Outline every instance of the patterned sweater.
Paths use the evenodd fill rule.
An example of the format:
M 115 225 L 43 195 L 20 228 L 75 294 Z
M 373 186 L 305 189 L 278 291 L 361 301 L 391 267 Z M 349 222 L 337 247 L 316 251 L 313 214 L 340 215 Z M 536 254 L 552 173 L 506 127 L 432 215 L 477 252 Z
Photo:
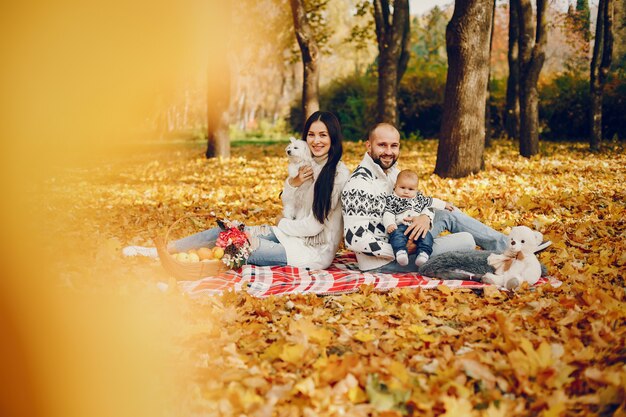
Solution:
M 446 203 L 439 199 L 431 197 L 425 196 L 419 191 L 416 196 L 412 198 L 407 198 L 401 197 L 393 193 L 386 196 L 386 203 L 383 216 L 383 224 L 386 230 L 390 224 L 404 224 L 409 225 L 410 223 L 403 220 L 409 216 L 416 216 L 420 214 L 429 214 L 426 210 L 430 208 L 441 209 L 445 209 Z
M 388 241 L 388 236 L 382 221 L 386 196 L 392 192 L 399 170 L 395 165 L 385 173 L 380 166 L 373 161 L 370 156 L 366 153 L 361 163 L 353 172 L 345 186 L 341 195 L 344 226 L 344 239 L 347 248 L 355 252 L 360 270 L 365 271 L 381 267 L 394 260 L 393 250 Z M 426 213 L 432 220 L 433 215 L 428 209 Z

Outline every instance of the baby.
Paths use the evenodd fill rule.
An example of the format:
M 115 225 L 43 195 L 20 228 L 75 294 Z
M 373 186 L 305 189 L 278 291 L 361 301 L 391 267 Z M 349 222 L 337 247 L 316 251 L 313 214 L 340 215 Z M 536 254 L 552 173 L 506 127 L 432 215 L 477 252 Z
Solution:
M 418 175 L 412 170 L 403 170 L 398 174 L 393 193 L 386 196 L 386 205 L 383 215 L 383 223 L 389 236 L 389 240 L 394 252 L 398 264 L 404 266 L 408 264 L 407 242 L 408 238 L 404 233 L 410 223 L 403 219 L 420 215 L 428 208 L 445 209 L 451 211 L 455 209 L 453 205 L 438 199 L 424 196 L 418 189 Z M 433 240 L 431 233 L 427 231 L 426 236 L 415 239 L 418 255 L 415 260 L 415 265 L 420 266 L 428 260 L 432 252 Z

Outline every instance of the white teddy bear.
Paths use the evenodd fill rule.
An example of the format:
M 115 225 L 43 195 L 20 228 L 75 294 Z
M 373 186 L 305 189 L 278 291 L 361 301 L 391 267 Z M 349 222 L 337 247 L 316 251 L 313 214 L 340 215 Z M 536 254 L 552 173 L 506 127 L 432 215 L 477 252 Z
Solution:
M 525 226 L 512 227 L 509 237 L 509 248 L 502 254 L 491 254 L 487 259 L 488 264 L 495 268 L 495 274 L 491 273 L 487 273 L 482 277 L 482 282 L 497 285 L 511 290 L 516 288 L 524 281 L 531 285 L 535 284 L 539 279 L 541 275 L 541 266 L 539 261 L 534 253 L 543 240 L 543 235 L 539 232 L 534 231 Z

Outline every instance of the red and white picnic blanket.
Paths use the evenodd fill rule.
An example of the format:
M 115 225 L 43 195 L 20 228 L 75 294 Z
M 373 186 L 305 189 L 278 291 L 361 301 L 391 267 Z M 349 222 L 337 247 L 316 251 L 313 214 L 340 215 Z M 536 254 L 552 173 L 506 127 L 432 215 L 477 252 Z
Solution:
M 372 285 L 377 291 L 385 291 L 397 288 L 435 288 L 440 285 L 444 285 L 450 288 L 481 288 L 487 285 L 479 282 L 456 280 L 443 280 L 425 277 L 416 273 L 374 273 L 362 272 L 357 269 L 356 256 L 351 252 L 344 251 L 339 253 L 330 267 L 324 270 L 310 270 L 288 266 L 280 267 L 262 267 L 250 265 L 246 265 L 237 271 L 227 271 L 215 277 L 209 277 L 195 281 L 182 281 L 178 283 L 182 290 L 191 295 L 218 295 L 225 291 L 245 291 L 256 297 L 267 297 L 273 295 L 298 294 L 313 294 L 324 295 L 346 293 L 357 291 L 361 285 Z M 553 277 L 542 277 L 535 285 L 542 285 L 548 283 L 554 286 L 558 286 L 562 283 Z

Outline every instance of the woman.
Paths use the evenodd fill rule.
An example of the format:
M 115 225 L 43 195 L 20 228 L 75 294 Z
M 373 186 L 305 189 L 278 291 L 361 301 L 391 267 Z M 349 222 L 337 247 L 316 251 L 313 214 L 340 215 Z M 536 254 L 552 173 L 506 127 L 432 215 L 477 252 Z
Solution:
M 284 204 L 292 204 L 298 197 L 298 188 L 313 181 L 315 186 L 307 188 L 313 193 L 312 206 L 299 213 L 295 219 L 280 218 L 276 226 L 255 226 L 247 228 L 253 249 L 246 263 L 260 266 L 289 265 L 314 269 L 323 269 L 328 267 L 334 258 L 339 244 L 343 237 L 343 231 L 341 207 L 341 192 L 351 173 L 341 160 L 343 139 L 339 121 L 332 113 L 319 111 L 312 114 L 305 123 L 302 139 L 306 141 L 312 154 L 316 167 L 306 166 L 300 168 L 296 177 L 288 178 L 285 182 L 282 198 Z M 206 246 L 214 246 L 221 229 L 216 227 L 170 243 L 168 250 L 175 252 L 179 252 Z M 123 249 L 124 256 L 144 256 L 157 257 L 156 248 L 129 246 Z M 314 181 L 314 172 L 320 173 Z

